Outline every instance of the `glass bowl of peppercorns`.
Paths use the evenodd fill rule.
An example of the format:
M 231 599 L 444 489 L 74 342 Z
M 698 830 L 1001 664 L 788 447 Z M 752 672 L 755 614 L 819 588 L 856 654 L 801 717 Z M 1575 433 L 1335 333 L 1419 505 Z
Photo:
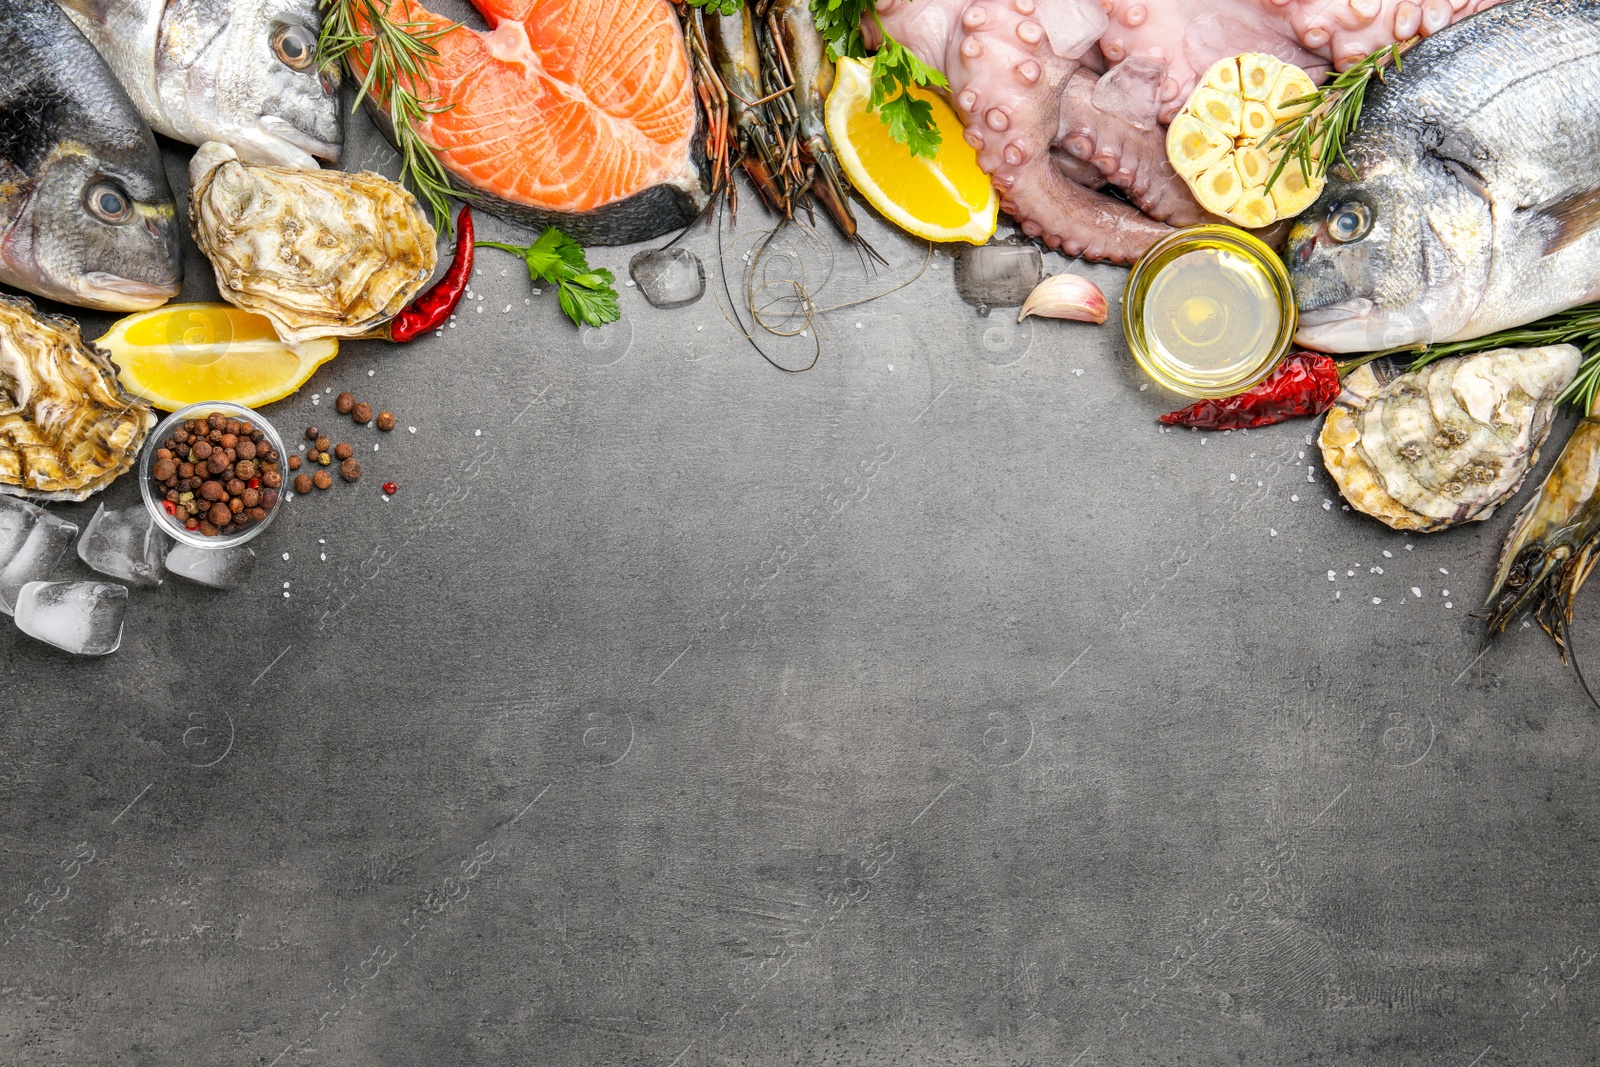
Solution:
M 140 462 L 140 487 L 146 507 L 164 531 L 181 542 L 199 548 L 220 548 L 241 545 L 260 535 L 282 507 L 286 453 L 282 439 L 270 423 L 253 410 L 236 404 L 218 401 L 192 404 L 170 414 L 150 435 Z

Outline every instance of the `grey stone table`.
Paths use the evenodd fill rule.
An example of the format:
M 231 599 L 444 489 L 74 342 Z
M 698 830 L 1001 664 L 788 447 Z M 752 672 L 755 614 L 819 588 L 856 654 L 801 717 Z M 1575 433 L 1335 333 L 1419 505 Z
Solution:
M 688 309 L 659 312 L 626 287 L 620 324 L 578 332 L 506 255 L 482 252 L 474 296 L 453 327 L 403 348 L 355 343 L 268 416 L 288 435 L 314 422 L 357 444 L 368 473 L 360 485 L 293 501 L 263 538 L 249 586 L 224 594 L 175 581 L 133 593 L 122 650 L 102 660 L 73 660 L 0 625 L 0 1055 L 3 1064 L 247 1065 L 1053 1065 L 1560 1065 L 1598 1062 L 1600 1004 L 1595 713 L 1543 634 L 1522 628 L 1483 649 L 1476 607 L 1510 516 L 1434 538 L 1403 537 L 1342 509 L 1303 424 L 1244 434 L 1160 433 L 1154 417 L 1173 405 L 1130 366 L 1117 328 L 980 316 L 956 299 L 947 253 L 891 297 L 819 315 L 804 337 L 767 341 L 778 358 L 821 356 L 807 375 L 776 372 L 728 324 L 723 269 L 737 292 L 760 216 L 749 197 L 736 234 L 699 229 L 684 240 L 713 269 L 712 293 Z M 926 247 L 867 223 L 889 266 L 868 277 L 845 249 L 818 306 L 870 295 L 922 270 Z M 395 434 L 353 429 L 329 409 L 342 388 L 399 415 Z M 362 119 L 351 132 L 350 163 L 392 169 L 393 156 Z M 1600 615 L 1590 598 L 1574 627 L 1580 649 L 1600 647 Z M 215 296 L 191 247 L 186 299 Z M 793 244 L 813 283 L 827 266 L 817 245 Z M 1122 272 L 1088 267 L 1117 307 Z M 629 248 L 594 254 L 625 278 Z M 488 238 L 526 232 L 485 217 Z M 137 499 L 126 478 L 108 499 Z

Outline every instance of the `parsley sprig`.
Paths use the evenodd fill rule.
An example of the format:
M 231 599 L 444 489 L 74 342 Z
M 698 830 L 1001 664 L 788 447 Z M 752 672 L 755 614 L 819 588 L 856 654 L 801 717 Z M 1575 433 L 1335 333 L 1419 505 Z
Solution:
M 877 113 L 895 140 L 905 145 L 914 156 L 936 157 L 943 140 L 934 122 L 932 105 L 911 95 L 911 86 L 948 88 L 944 74 L 926 64 L 889 34 L 879 18 L 874 0 L 811 0 L 812 19 L 828 46 L 830 57 L 865 59 L 869 55 L 861 39 L 860 24 L 870 14 L 884 39 L 873 64 L 869 108 Z
M 590 268 L 581 244 L 557 228 L 549 227 L 529 246 L 519 246 L 496 242 L 478 242 L 476 246 L 499 249 L 519 256 L 525 261 L 532 281 L 557 285 L 560 308 L 576 324 L 586 324 L 595 327 L 618 320 L 620 309 L 612 271 L 602 268 Z

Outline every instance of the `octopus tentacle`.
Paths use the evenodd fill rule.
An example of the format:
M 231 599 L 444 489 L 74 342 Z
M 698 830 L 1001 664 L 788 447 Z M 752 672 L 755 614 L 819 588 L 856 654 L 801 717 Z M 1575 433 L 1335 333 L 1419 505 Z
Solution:
M 1169 227 L 1146 216 L 1131 204 L 1084 187 L 1066 178 L 1048 153 L 1008 172 L 1008 186 L 1002 190 L 1001 207 L 1020 221 L 1024 234 L 1041 239 L 1050 247 L 1090 261 L 1125 265 L 1133 263 L 1150 245 L 1172 231 Z

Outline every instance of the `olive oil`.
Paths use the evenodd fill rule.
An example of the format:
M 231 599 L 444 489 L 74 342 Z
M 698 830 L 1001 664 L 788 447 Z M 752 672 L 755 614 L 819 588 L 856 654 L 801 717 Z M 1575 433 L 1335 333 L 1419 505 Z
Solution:
M 1229 226 L 1203 226 L 1180 231 L 1157 244 L 1131 272 L 1124 307 L 1124 323 L 1135 360 L 1159 383 L 1175 391 L 1193 397 L 1223 397 L 1239 392 L 1258 382 L 1288 351 L 1296 323 L 1295 306 L 1284 266 L 1273 252 L 1253 236 Z

